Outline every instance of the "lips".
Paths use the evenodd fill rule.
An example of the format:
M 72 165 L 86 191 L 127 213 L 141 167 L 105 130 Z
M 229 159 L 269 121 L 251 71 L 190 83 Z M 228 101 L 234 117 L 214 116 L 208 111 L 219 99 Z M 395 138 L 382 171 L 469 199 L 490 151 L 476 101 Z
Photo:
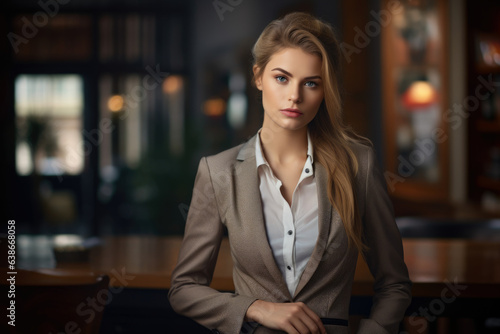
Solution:
M 299 117 L 303 114 L 302 113 L 299 109 L 287 108 L 285 109 L 281 109 L 280 112 L 285 115 L 285 116 L 294 118 Z

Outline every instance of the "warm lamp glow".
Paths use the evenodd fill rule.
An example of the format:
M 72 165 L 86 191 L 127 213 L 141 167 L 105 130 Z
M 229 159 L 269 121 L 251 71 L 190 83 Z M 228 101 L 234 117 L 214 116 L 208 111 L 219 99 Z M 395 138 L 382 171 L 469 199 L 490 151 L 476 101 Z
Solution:
M 419 103 L 422 104 L 431 102 L 434 98 L 434 91 L 431 85 L 426 82 L 420 81 L 412 84 L 409 90 L 409 99 L 415 103 Z
M 418 109 L 427 107 L 431 105 L 436 102 L 437 98 L 437 93 L 433 86 L 429 83 L 425 81 L 414 81 L 410 86 L 407 91 L 403 95 L 403 102 L 407 108 L 412 109 Z
M 220 116 L 224 114 L 226 110 L 226 102 L 221 98 L 212 98 L 207 100 L 206 100 L 203 105 L 203 111 L 205 115 L 210 116 Z
M 164 93 L 169 94 L 174 94 L 178 92 L 182 87 L 183 83 L 183 80 L 181 76 L 175 75 L 169 75 L 163 82 L 162 88 Z
M 108 101 L 108 107 L 110 111 L 114 112 L 118 112 L 123 109 L 124 105 L 124 100 L 122 96 L 118 95 L 113 95 L 115 96 L 110 97 Z

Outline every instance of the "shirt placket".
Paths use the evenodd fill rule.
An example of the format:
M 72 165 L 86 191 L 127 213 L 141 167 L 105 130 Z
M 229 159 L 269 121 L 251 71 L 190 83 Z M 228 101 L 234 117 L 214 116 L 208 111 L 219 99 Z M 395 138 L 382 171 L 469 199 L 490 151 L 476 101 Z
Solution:
M 288 204 L 284 198 L 283 200 L 283 209 L 282 213 L 284 230 L 283 231 L 284 234 L 283 239 L 283 250 L 284 264 L 286 268 L 286 281 L 289 286 L 294 282 L 295 278 L 295 264 L 294 253 L 295 231 L 295 226 L 292 212 L 291 208 Z
M 295 248 L 296 232 L 296 225 L 294 212 L 297 208 L 297 203 L 296 192 L 300 192 L 300 183 L 306 178 L 312 176 L 312 166 L 310 158 L 308 158 L 303 169 L 296 188 L 293 193 L 291 207 L 284 199 L 283 206 L 284 238 L 284 242 L 283 246 L 285 259 L 286 271 L 287 275 L 286 276 L 287 283 L 293 283 L 292 286 L 296 286 L 296 279 L 295 275 L 296 269 Z
M 295 251 L 295 239 L 296 228 L 294 218 L 293 209 L 297 206 L 293 203 L 296 201 L 295 196 L 295 192 L 298 191 L 300 184 L 305 178 L 312 176 L 312 164 L 310 158 L 308 158 L 303 169 L 296 188 L 293 193 L 291 207 L 281 194 L 281 190 L 282 182 L 274 176 L 269 166 L 266 164 L 269 168 L 270 177 L 274 182 L 275 188 L 282 200 L 282 208 L 283 238 L 283 261 L 285 268 L 285 279 L 288 286 L 292 287 L 296 286 L 296 279 L 295 274 L 296 270 Z M 293 290 L 289 292 L 293 294 Z

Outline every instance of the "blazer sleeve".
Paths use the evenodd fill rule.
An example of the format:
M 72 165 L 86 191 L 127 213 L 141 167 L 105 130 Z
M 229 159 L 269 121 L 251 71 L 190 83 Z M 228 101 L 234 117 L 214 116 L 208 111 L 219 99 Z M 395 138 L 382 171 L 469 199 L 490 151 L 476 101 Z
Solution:
M 168 293 L 169 301 L 174 311 L 193 320 L 210 329 L 216 329 L 221 333 L 239 333 L 242 326 L 247 309 L 256 299 L 251 297 L 239 295 L 232 293 L 221 292 L 209 287 L 212 279 L 223 235 L 223 226 L 219 214 L 213 186 L 206 158 L 201 159 L 196 178 L 191 202 L 187 218 L 184 237 L 180 250 L 178 261 L 172 275 L 171 287 Z
M 357 196 L 364 196 L 364 213 L 363 218 L 364 240 L 369 249 L 363 255 L 374 278 L 374 291 L 373 304 L 369 318 L 361 321 L 358 333 L 382 334 L 391 333 L 398 333 L 400 323 L 411 300 L 411 284 L 404 258 L 401 235 L 395 221 L 392 203 L 388 195 L 386 182 L 383 175 L 377 165 L 373 150 L 369 147 L 366 158 L 366 175 L 364 193 Z

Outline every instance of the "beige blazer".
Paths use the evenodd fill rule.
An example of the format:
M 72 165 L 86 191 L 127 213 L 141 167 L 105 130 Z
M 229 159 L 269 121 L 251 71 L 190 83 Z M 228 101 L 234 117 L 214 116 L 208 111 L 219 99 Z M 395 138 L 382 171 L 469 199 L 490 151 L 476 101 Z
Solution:
M 348 319 L 348 315 L 352 284 L 358 253 L 356 249 L 347 247 L 347 236 L 339 215 L 329 202 L 327 194 L 327 175 L 324 167 L 315 162 L 314 166 L 318 192 L 318 212 L 319 234 L 316 245 L 304 271 L 294 295 L 290 294 L 280 270 L 276 264 L 266 236 L 255 156 L 255 135 L 246 143 L 213 156 L 201 159 L 194 186 L 192 200 L 188 214 L 184 237 L 168 296 L 172 307 L 177 313 L 193 319 L 216 333 L 237 334 L 243 326 L 247 308 L 257 299 L 275 302 L 303 302 L 322 318 Z M 369 250 L 363 255 L 375 279 L 373 306 L 369 319 L 363 319 L 358 333 L 397 333 L 399 324 L 411 299 L 411 284 L 403 257 L 401 237 L 395 223 L 391 202 L 388 196 L 384 177 L 376 165 L 372 148 L 359 144 L 351 144 L 359 163 L 356 183 L 360 212 L 364 226 L 364 236 Z M 233 272 L 235 293 L 220 292 L 209 287 L 218 255 L 225 228 L 227 228 L 234 267 Z M 324 325 L 328 333 L 349 333 L 348 326 Z M 253 333 L 283 333 L 260 326 Z

